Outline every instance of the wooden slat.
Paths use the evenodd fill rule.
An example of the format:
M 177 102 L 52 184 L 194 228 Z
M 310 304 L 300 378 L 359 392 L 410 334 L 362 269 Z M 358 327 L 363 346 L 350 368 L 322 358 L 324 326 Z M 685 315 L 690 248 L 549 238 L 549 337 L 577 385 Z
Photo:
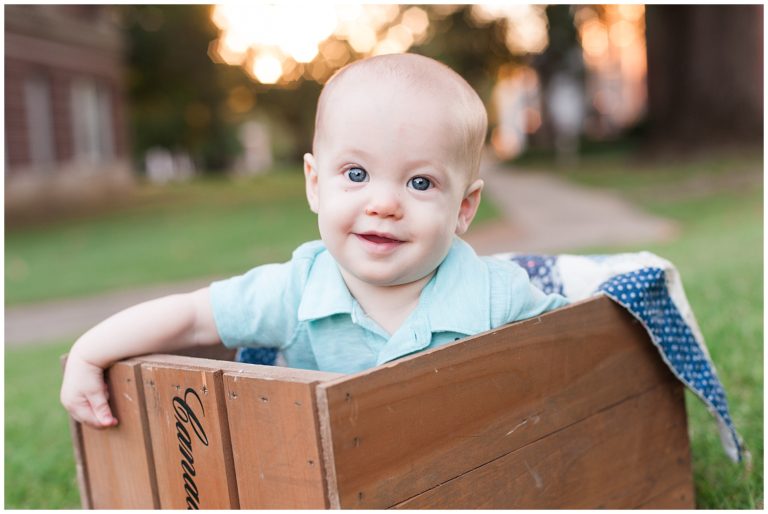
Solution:
M 638 506 L 637 509 L 651 509 L 655 510 L 664 509 L 691 509 L 695 508 L 695 499 L 693 494 L 694 488 L 692 482 L 692 477 L 689 476 L 679 483 L 675 484 L 659 495 Z
M 180 386 L 186 380 L 190 383 L 210 382 L 211 374 L 221 380 L 221 374 L 226 370 L 230 380 L 240 376 L 246 377 L 257 376 L 262 381 L 287 384 L 306 388 L 319 381 L 340 377 L 338 374 L 253 365 L 173 355 L 154 354 L 120 362 L 107 372 L 111 395 L 110 403 L 120 422 L 118 427 L 102 430 L 86 428 L 85 443 L 82 434 L 83 427 L 72 421 L 72 431 L 82 508 L 158 508 L 161 504 L 158 493 L 143 387 L 136 387 L 141 384 L 141 364 L 147 365 L 147 386 L 150 390 L 155 431 L 160 433 L 162 457 L 160 465 L 166 474 L 163 479 L 167 490 L 174 480 L 166 478 L 168 471 L 179 473 L 181 459 L 173 409 L 167 397 L 168 408 L 163 408 L 163 401 L 157 391 L 157 375 L 178 368 L 183 378 L 172 382 Z M 197 466 L 206 465 L 220 466 L 229 459 L 230 477 L 226 487 L 228 491 L 224 499 L 231 502 L 231 490 L 235 489 L 229 444 L 225 442 L 214 446 L 219 449 L 205 456 L 192 455 Z M 165 494 L 163 500 L 163 507 L 177 506 L 186 507 L 186 493 L 180 506 L 178 497 Z M 247 443 L 253 432 L 246 426 L 242 439 L 246 451 L 250 450 Z M 311 389 L 307 410 L 314 418 L 314 395 Z M 203 405 L 207 414 L 212 408 L 207 404 L 212 393 L 210 386 Z M 93 464 L 91 473 L 87 472 L 86 448 Z M 311 425 L 299 425 L 304 429 L 316 435 L 316 428 Z M 176 452 L 169 466 L 167 455 L 175 446 Z M 173 426 L 171 447 L 168 444 L 170 422 Z M 213 454 L 217 451 L 224 453 L 223 461 Z M 322 468 L 319 455 L 315 460 L 318 470 Z M 206 433 L 210 441 L 222 437 Z M 198 505 L 204 508 L 211 505 L 202 501 Z M 180 465 L 178 470 L 171 469 L 174 462 Z M 210 486 L 207 482 L 204 486 L 211 497 L 210 490 Z M 324 489 L 321 482 L 320 492 L 324 497 Z M 243 462 L 243 468 L 248 468 L 247 462 Z M 137 402 L 127 402 L 130 397 Z M 210 423 L 217 424 L 214 418 Z
M 380 508 L 394 505 L 596 413 L 668 380 L 671 376 L 640 324 L 605 297 L 579 303 L 541 316 L 345 378 L 320 384 L 317 389 L 321 428 L 328 477 L 329 499 L 332 507 Z
M 397 506 L 405 509 L 436 508 L 618 509 L 636 508 L 650 500 L 649 508 L 693 508 L 692 495 L 686 494 L 684 503 L 677 497 L 668 497 L 669 485 L 685 483 L 690 494 L 690 459 L 687 441 L 683 391 L 679 384 L 668 382 L 602 411 L 436 487 Z
M 142 368 L 150 431 L 152 438 L 158 481 L 158 490 L 161 508 L 233 509 L 239 507 L 235 481 L 222 380 L 219 362 L 185 357 L 166 357 L 164 362 L 153 355 L 154 362 L 143 363 Z
M 82 449 L 87 475 L 86 483 L 90 494 L 90 508 L 129 509 L 146 509 L 159 507 L 156 485 L 155 473 L 144 405 L 143 390 L 141 386 L 140 359 L 133 359 L 117 363 L 107 370 L 107 381 L 110 392 L 109 405 L 119 422 L 118 426 L 106 429 L 96 429 L 81 424 Z
M 81 509 L 91 509 L 91 502 L 90 487 L 88 483 L 88 477 L 83 446 L 82 425 L 69 415 L 68 419 L 74 454 L 76 477 L 81 504 Z M 60 364 L 63 372 L 65 371 L 68 354 L 65 354 L 60 357 Z
M 69 419 L 70 432 L 73 445 L 75 465 L 76 477 L 81 504 L 81 509 L 92 509 L 91 500 L 90 489 L 84 455 L 82 436 L 82 429 L 81 424 L 77 422 L 71 417 Z
M 290 508 L 299 509 L 322 509 L 328 506 L 320 447 L 314 389 L 318 381 L 338 377 L 338 374 L 311 372 L 253 365 L 249 370 L 237 373 L 226 373 L 224 377 L 228 414 L 241 508 L 276 509 Z

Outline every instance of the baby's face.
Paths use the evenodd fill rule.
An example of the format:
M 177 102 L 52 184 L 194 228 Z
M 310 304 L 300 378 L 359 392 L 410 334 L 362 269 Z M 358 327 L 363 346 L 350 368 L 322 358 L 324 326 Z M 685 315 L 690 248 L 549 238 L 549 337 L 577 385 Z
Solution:
M 351 87 L 344 83 L 326 106 L 314 155 L 304 156 L 308 198 L 312 210 L 317 213 L 321 238 L 344 271 L 367 283 L 382 286 L 406 284 L 423 278 L 433 272 L 448 252 L 454 235 L 463 233 L 473 218 L 479 202 L 482 181 L 470 182 L 470 173 L 461 157 L 461 139 L 455 120 L 446 112 L 451 106 L 450 98 L 441 98 L 439 93 L 397 91 L 390 85 L 363 79 Z

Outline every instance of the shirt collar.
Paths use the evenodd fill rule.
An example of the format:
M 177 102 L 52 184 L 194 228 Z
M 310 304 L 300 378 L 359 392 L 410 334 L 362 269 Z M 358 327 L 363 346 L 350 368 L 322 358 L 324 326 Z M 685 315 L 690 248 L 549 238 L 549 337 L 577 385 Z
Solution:
M 482 332 L 490 329 L 490 308 L 489 304 L 490 292 L 489 275 L 487 266 L 476 254 L 470 245 L 456 236 L 448 254 L 439 267 L 434 277 L 423 291 L 419 307 L 424 309 L 432 332 L 447 331 L 470 335 Z
M 453 332 L 470 335 L 490 330 L 489 291 L 490 287 L 487 267 L 467 242 L 455 237 L 448 254 L 422 292 L 414 319 L 418 332 Z M 352 314 L 354 300 L 341 275 L 338 265 L 329 252 L 325 250 L 319 253 L 310 269 L 298 312 L 298 319 L 304 321 L 322 318 L 341 313 Z M 417 339 L 424 339 L 424 333 Z
M 304 321 L 322 318 L 341 313 L 351 313 L 354 301 L 342 277 L 336 262 L 328 251 L 324 250 L 317 254 L 308 274 L 307 280 L 298 310 L 298 320 Z

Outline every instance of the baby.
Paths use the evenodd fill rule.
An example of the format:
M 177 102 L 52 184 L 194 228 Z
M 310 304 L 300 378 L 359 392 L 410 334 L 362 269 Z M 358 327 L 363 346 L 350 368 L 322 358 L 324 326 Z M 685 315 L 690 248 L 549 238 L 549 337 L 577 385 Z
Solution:
M 432 59 L 412 54 L 380 56 L 358 61 L 339 71 L 324 87 L 317 107 L 313 153 L 304 155 L 306 193 L 311 210 L 317 214 L 321 240 L 300 245 L 288 263 L 261 265 L 244 274 L 187 294 L 173 295 L 137 305 L 106 319 L 79 338 L 69 354 L 61 391 L 61 402 L 76 420 L 101 428 L 117 424 L 109 408 L 103 370 L 118 360 L 146 353 L 169 352 L 189 347 L 223 343 L 229 347 L 266 346 L 280 348 L 289 367 L 351 373 L 566 305 L 560 295 L 545 295 L 530 284 L 525 270 L 510 262 L 477 256 L 470 246 L 457 237 L 465 232 L 476 214 L 484 182 L 478 176 L 488 117 L 480 98 L 458 74 Z

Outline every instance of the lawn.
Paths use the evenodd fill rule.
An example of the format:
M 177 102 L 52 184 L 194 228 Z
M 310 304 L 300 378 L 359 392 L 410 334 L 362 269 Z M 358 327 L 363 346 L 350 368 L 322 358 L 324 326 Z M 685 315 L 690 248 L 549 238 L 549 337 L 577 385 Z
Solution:
M 221 179 L 209 179 L 165 187 L 142 186 L 129 206 L 90 217 L 66 220 L 6 234 L 6 304 L 14 304 L 81 295 L 129 286 L 210 276 L 219 276 L 241 272 L 256 264 L 287 258 L 299 242 L 318 237 L 314 219 L 303 198 L 302 177 L 299 173 L 273 173 L 248 181 L 232 182 Z
M 75 475 L 74 459 L 66 413 L 58 402 L 58 390 L 61 379 L 59 356 L 66 352 L 70 343 L 61 343 L 25 349 L 6 349 L 5 358 L 5 509 L 53 509 L 78 508 L 80 504 Z
M 753 457 L 751 472 L 728 460 L 721 448 L 714 420 L 698 400 L 688 395 L 689 421 L 698 507 L 705 508 L 763 508 L 763 184 L 746 176 L 762 169 L 761 157 L 706 159 L 692 163 L 645 164 L 627 163 L 622 156 L 588 158 L 566 175 L 571 179 L 596 186 L 615 188 L 652 212 L 675 219 L 681 224 L 681 236 L 673 242 L 642 247 L 671 260 L 680 270 L 687 293 L 729 397 L 732 416 Z M 78 294 L 134 283 L 235 272 L 261 261 L 287 257 L 295 244 L 316 234 L 315 225 L 301 195 L 300 177 L 281 173 L 233 186 L 220 180 L 149 191 L 140 206 L 97 219 L 61 222 L 53 226 L 6 235 L 6 292 L 35 283 L 43 271 L 49 279 L 67 270 L 67 286 L 57 286 L 50 296 Z M 60 377 L 58 356 L 66 350 L 66 342 L 31 348 L 5 350 L 5 495 L 7 508 L 70 508 L 79 505 L 66 417 L 57 400 Z M 26 279 L 8 283 L 10 256 L 26 261 Z M 46 297 L 44 280 L 37 294 L 12 292 L 17 303 Z M 77 289 L 77 274 L 101 276 L 101 282 Z M 635 250 L 640 248 L 592 248 L 596 252 Z M 140 260 L 140 265 L 122 256 L 123 251 Z M 98 255 L 76 258 L 77 252 Z M 493 207 L 482 216 L 493 218 Z

